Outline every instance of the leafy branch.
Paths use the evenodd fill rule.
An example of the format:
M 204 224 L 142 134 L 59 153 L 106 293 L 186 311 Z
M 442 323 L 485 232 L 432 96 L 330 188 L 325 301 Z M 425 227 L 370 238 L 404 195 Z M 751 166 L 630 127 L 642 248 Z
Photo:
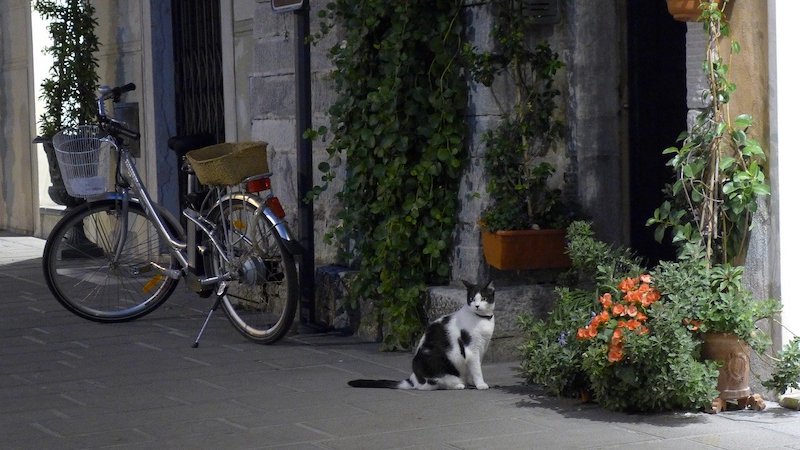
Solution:
M 737 85 L 729 80 L 730 65 L 719 54 L 722 38 L 729 38 L 730 32 L 724 13 L 728 1 L 722 1 L 721 6 L 714 2 L 703 2 L 701 19 L 709 36 L 704 67 L 709 88 L 702 94 L 710 104 L 701 112 L 693 126 L 679 137 L 680 147 L 669 147 L 663 153 L 673 155 L 667 164 L 675 170 L 676 181 L 664 190 L 671 200 L 665 201 L 654 213 L 647 225 L 656 225 L 655 234 L 657 240 L 662 241 L 667 230 L 671 230 L 673 242 L 680 243 L 697 240 L 702 242 L 708 263 L 732 263 L 744 255 L 758 198 L 771 194 L 766 178 L 766 156 L 759 142 L 747 134 L 754 121 L 750 115 L 744 114 L 732 118 L 729 103 Z M 732 41 L 730 54 L 735 55 L 741 50 L 738 42 Z

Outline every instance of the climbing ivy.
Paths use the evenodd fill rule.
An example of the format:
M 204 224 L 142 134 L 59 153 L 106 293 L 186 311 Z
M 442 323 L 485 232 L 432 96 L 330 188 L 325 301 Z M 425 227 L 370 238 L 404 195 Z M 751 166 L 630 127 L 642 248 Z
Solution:
M 465 134 L 466 82 L 458 62 L 462 27 L 460 15 L 463 0 L 416 0 L 399 2 L 380 0 L 332 0 L 321 13 L 323 32 L 336 25 L 341 41 L 329 52 L 335 66 L 331 76 L 338 99 L 330 110 L 332 140 L 327 150 L 333 163 L 321 162 L 324 184 L 333 180 L 335 163 L 343 161 L 347 173 L 343 188 L 337 195 L 342 205 L 341 224 L 332 234 L 344 248 L 347 261 L 359 269 L 350 292 L 352 299 L 365 298 L 376 301 L 388 329 L 383 341 L 386 349 L 408 349 L 422 330 L 421 309 L 425 285 L 449 281 L 449 254 L 457 213 L 459 180 L 465 158 Z

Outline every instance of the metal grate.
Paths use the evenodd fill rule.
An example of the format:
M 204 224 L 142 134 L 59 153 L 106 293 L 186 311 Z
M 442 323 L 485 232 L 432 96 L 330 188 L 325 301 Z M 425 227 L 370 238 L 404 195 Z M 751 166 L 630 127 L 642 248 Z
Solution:
M 521 0 L 523 13 L 530 16 L 534 19 L 533 23 L 542 25 L 551 24 L 555 24 L 560 21 L 560 17 L 558 5 L 558 0 Z
M 218 142 L 224 141 L 224 115 L 223 82 L 221 59 L 220 13 L 218 0 L 172 0 L 173 47 L 175 62 L 176 134 L 185 135 L 207 133 L 215 136 Z

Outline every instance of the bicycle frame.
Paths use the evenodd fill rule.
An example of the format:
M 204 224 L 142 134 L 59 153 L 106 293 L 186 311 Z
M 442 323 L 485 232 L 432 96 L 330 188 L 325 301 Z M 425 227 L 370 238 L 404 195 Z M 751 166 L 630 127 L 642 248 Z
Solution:
M 168 244 L 168 249 L 182 267 L 181 271 L 172 270 L 159 266 L 154 262 L 150 263 L 160 272 L 173 279 L 184 277 L 190 272 L 190 267 L 196 267 L 196 251 L 189 255 L 188 249 L 196 250 L 195 233 L 191 232 L 187 233 L 188 240 L 184 241 L 170 232 L 164 221 L 168 220 L 177 223 L 174 217 L 167 211 L 155 206 L 139 174 L 132 156 L 125 147 L 119 146 L 119 172 L 128 186 L 117 184 L 121 188 L 116 192 L 110 192 L 100 198 L 116 200 L 122 202 L 122 211 L 126 213 L 128 203 L 132 201 L 141 205 L 145 212 L 155 222 L 157 234 Z M 248 202 L 257 208 L 256 214 L 262 214 L 276 230 L 292 254 L 298 254 L 302 249 L 298 242 L 294 240 L 286 222 L 272 211 L 264 200 L 249 194 L 239 193 L 226 193 L 215 200 L 214 204 L 209 207 L 209 211 L 219 207 L 225 202 L 232 199 Z M 201 213 L 188 207 L 183 210 L 183 214 L 191 223 L 187 228 L 189 232 L 194 225 L 206 235 L 222 257 L 227 260 L 227 256 L 223 245 L 217 241 L 212 230 L 205 224 Z M 124 248 L 128 230 L 127 221 L 127 213 L 123 215 L 116 247 L 115 262 L 119 255 L 119 251 Z M 232 279 L 230 273 L 221 276 L 207 277 L 197 280 L 203 288 Z

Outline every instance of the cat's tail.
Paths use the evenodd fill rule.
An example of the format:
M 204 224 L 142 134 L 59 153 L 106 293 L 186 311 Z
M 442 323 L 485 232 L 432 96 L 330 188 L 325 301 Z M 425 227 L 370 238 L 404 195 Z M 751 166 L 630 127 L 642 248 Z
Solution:
M 390 380 L 377 380 L 359 379 L 348 381 L 348 386 L 359 388 L 378 388 L 401 389 L 406 389 L 407 380 L 400 381 Z

